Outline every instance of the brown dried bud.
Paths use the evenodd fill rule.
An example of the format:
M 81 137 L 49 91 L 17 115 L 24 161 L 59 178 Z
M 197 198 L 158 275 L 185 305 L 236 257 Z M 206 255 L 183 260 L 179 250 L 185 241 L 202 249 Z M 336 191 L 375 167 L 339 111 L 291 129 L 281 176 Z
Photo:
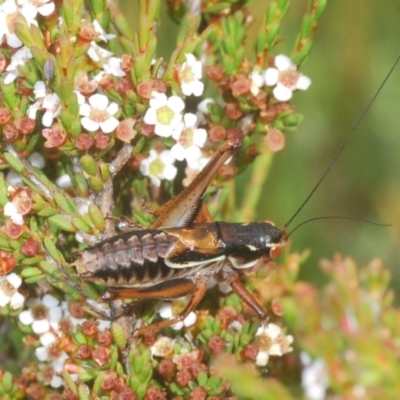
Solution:
M 3 106 L 4 107 L 0 107 L 0 125 L 2 126 L 9 122 L 11 118 L 12 115 L 9 109 Z M 1 52 L 0 54 L 2 54 Z
M 99 367 L 101 367 L 109 363 L 111 352 L 111 350 L 107 348 L 101 347 L 100 347 L 92 351 L 92 358 Z
M 101 384 L 101 388 L 104 392 L 108 393 L 115 388 L 116 382 L 116 377 L 117 379 L 116 373 L 112 372 L 108 372 L 104 377 L 104 378 Z
M 176 381 L 179 386 L 184 387 L 188 385 L 188 384 L 192 379 L 193 378 L 191 373 L 189 369 L 185 368 L 181 370 L 176 374 Z
M 99 331 L 96 336 L 96 340 L 99 345 L 103 347 L 107 347 L 111 346 L 112 342 L 112 337 L 111 332 L 107 329 L 103 330 L 105 331 Z
M 74 85 L 76 90 L 82 94 L 82 95 L 87 96 L 95 92 L 99 84 L 98 80 L 92 79 L 94 80 L 89 81 L 88 76 L 86 73 L 82 73 L 75 81 Z
M 271 309 L 274 314 L 278 316 L 283 316 L 283 309 L 278 299 L 272 299 L 271 304 Z
M 216 315 L 215 318 L 220 321 L 222 330 L 223 329 L 227 329 L 228 327 L 233 321 L 236 318 L 237 314 L 236 310 L 232 307 L 228 306 L 224 306 L 218 310 Z
M 209 129 L 208 133 L 208 137 L 211 142 L 219 142 L 223 140 L 225 140 L 227 133 L 226 128 L 222 125 L 215 125 Z
M 220 65 L 216 65 L 212 66 L 206 66 L 205 68 L 205 72 L 208 77 L 212 80 L 218 82 L 224 77 L 224 68 Z
M 36 125 L 36 121 L 26 116 L 14 121 L 14 125 L 18 131 L 19 133 L 27 135 L 32 133 L 35 129 Z
M 239 77 L 238 79 L 232 82 L 231 81 L 230 87 L 232 91 L 232 93 L 234 97 L 238 97 L 247 93 L 250 91 L 251 84 L 251 80 L 247 78 L 243 77 Z
M 275 152 L 279 151 L 283 149 L 285 145 L 285 137 L 283 133 L 279 130 L 274 128 L 270 128 L 266 136 L 263 141 L 269 148 L 271 151 Z
M 0 276 L 6 275 L 7 274 L 13 270 L 17 263 L 17 262 L 14 258 L 8 257 L 6 257 L 2 255 L 0 255 Z
M 238 127 L 232 127 L 227 130 L 227 139 L 236 138 L 240 140 L 242 140 L 244 136 L 243 131 Z
M 149 347 L 153 345 L 156 342 L 157 338 L 157 331 L 153 330 L 149 330 L 151 331 L 146 331 L 143 335 L 142 340 L 143 344 Z
M 17 140 L 19 136 L 19 133 L 15 126 L 12 124 L 5 124 L 3 128 L 3 132 L 2 132 L 4 140 L 10 143 L 11 143 Z
M 116 393 L 111 393 L 110 400 L 136 400 L 137 398 L 137 396 L 135 392 L 132 388 L 126 387 L 123 390 Z
M 34 400 L 38 400 L 43 399 L 46 397 L 46 388 L 38 383 L 31 383 L 26 389 L 26 394 L 31 398 Z
M 11 221 L 11 219 L 7 219 L 5 224 L 3 228 L 5 233 L 11 239 L 17 240 L 22 234 L 24 230 L 24 226 L 22 225 L 18 225 Z
M 131 158 L 130 163 L 130 168 L 135 171 L 138 171 L 140 168 L 140 163 L 141 165 L 142 160 L 146 158 L 145 155 L 141 154 L 138 154 Z
M 122 96 L 125 96 L 128 91 L 132 91 L 134 88 L 132 82 L 129 78 L 124 77 L 117 80 L 114 86 L 115 90 Z
M 138 84 L 137 91 L 139 95 L 143 98 L 150 99 L 152 96 L 152 92 L 165 93 L 166 93 L 167 89 L 167 86 L 165 82 L 159 79 L 149 79 Z
M 90 134 L 86 133 L 81 133 L 76 137 L 74 142 L 75 146 L 78 150 L 85 151 L 90 149 L 94 143 L 94 139 Z
M 161 390 L 151 386 L 147 389 L 145 400 L 162 400 L 166 399 L 166 393 L 162 392 Z
M 83 322 L 82 325 L 82 332 L 85 336 L 90 337 L 95 337 L 98 331 L 98 328 L 99 322 L 94 320 L 95 319 L 90 319 L 88 320 Z
M 216 355 L 220 353 L 224 350 L 226 345 L 224 340 L 219 336 L 218 335 L 214 335 L 209 339 L 208 343 L 208 347 L 212 355 Z
M 134 64 L 133 58 L 130 56 L 126 54 L 123 54 L 121 58 L 120 68 L 128 75 L 129 75 L 132 68 Z
M 142 123 L 141 128 L 141 134 L 146 137 L 151 138 L 155 136 L 155 131 L 154 133 L 155 125 L 151 125 L 144 123 Z
M 244 347 L 241 354 L 244 360 L 249 361 L 251 361 L 255 360 L 259 352 L 259 345 L 256 343 L 252 344 L 249 344 Z
M 100 131 L 96 131 L 94 139 L 95 143 L 95 147 L 99 150 L 103 150 L 107 148 L 110 142 L 110 136 Z
M 96 39 L 97 35 L 97 34 L 93 25 L 93 24 L 82 22 L 78 29 L 78 38 L 82 41 L 88 43 L 89 43 L 95 39 Z
M 137 131 L 133 128 L 136 122 L 136 120 L 132 118 L 129 118 L 124 120 L 120 123 L 116 129 L 115 134 L 116 137 L 120 140 L 126 143 L 130 143 L 132 139 L 134 139 L 137 134 Z
M 68 310 L 72 317 L 76 318 L 77 319 L 81 319 L 85 317 L 85 312 L 83 308 L 82 309 L 83 303 L 82 301 L 78 301 L 76 302 L 68 302 Z
M 204 389 L 200 386 L 194 388 L 191 393 L 190 396 L 190 400 L 205 400 L 207 396 L 207 394 Z
M 194 378 L 197 378 L 198 374 L 202 372 L 207 372 L 208 370 L 208 368 L 206 364 L 202 363 L 194 362 L 190 368 Z
M 21 248 L 21 253 L 26 256 L 28 257 L 32 257 L 36 255 L 38 251 L 39 247 L 39 243 L 36 240 L 32 239 L 27 239 L 23 244 Z
M 175 364 L 169 359 L 164 359 L 158 364 L 157 369 L 159 373 L 162 377 L 167 379 L 172 378 L 175 374 Z
M 90 346 L 87 344 L 81 344 L 83 345 L 79 345 L 77 349 L 75 350 L 74 355 L 75 358 L 85 360 L 90 358 L 92 353 L 92 351 L 91 346 Z
M 47 140 L 44 144 L 44 146 L 48 148 L 59 147 L 65 142 L 66 138 L 66 133 L 60 124 L 56 123 L 54 124 L 53 124 L 51 128 L 46 128 L 42 130 L 42 134 Z
M 22 190 L 20 191 L 13 197 L 12 202 L 16 207 L 18 213 L 22 215 L 26 215 L 27 214 L 31 211 L 33 203 L 32 199 L 30 196 L 30 191 L 28 192 L 29 188 L 28 190 Z
M 225 108 L 227 117 L 232 120 L 236 120 L 240 118 L 243 114 L 243 113 L 240 109 L 238 104 L 236 103 L 227 103 Z
M 236 165 L 228 164 L 230 165 L 224 165 L 219 169 L 218 173 L 221 178 L 225 180 L 229 180 L 236 176 L 238 172 L 238 167 L 234 166 Z

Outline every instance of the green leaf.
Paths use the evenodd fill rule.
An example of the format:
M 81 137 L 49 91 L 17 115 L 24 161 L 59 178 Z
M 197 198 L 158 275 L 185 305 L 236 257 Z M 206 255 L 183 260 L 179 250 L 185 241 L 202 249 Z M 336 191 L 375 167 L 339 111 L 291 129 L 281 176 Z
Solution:
M 19 173 L 22 173 L 26 171 L 26 169 L 23 163 L 14 155 L 8 152 L 4 152 L 4 157 L 12 169 Z
M 55 244 L 51 238 L 47 237 L 45 237 L 44 240 L 44 245 L 46 249 L 52 258 L 57 262 L 61 264 L 65 262 L 61 253 L 57 248 Z
M 76 227 L 72 224 L 71 220 L 64 216 L 60 215 L 53 215 L 48 219 L 49 223 L 58 228 L 65 231 L 70 232 L 75 232 L 77 231 Z

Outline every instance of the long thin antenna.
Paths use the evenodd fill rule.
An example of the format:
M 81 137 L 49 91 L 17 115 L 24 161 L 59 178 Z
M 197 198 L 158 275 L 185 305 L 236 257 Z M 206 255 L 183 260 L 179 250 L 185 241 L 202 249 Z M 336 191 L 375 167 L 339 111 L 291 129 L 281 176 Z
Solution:
M 362 218 L 346 216 L 320 216 L 318 217 L 314 217 L 304 221 L 300 223 L 291 230 L 286 236 L 286 238 L 290 237 L 298 228 L 310 222 L 318 220 L 333 219 L 338 219 L 362 222 L 377 226 L 384 227 L 389 227 L 392 225 L 390 224 L 385 224 L 379 223 Z
M 400 60 L 400 54 L 388 73 L 362 114 L 353 128 L 347 136 L 344 142 L 332 160 L 329 164 L 325 171 L 314 187 L 300 206 L 294 214 L 283 227 L 287 228 L 297 216 L 301 211 L 319 187 L 336 162 L 339 157 L 342 153 L 345 148 L 354 135 L 362 121 L 363 121 L 365 117 L 389 78 Z

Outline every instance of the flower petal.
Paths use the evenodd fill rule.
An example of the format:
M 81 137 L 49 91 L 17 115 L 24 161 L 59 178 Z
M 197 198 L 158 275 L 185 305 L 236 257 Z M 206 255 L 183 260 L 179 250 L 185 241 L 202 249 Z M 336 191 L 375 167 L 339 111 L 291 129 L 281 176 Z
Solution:
M 110 133 L 116 129 L 119 124 L 119 122 L 116 118 L 112 117 L 110 118 L 109 118 L 105 121 L 101 123 L 100 122 L 100 127 L 103 132 L 106 133 Z
M 81 120 L 81 123 L 84 128 L 89 131 L 97 131 L 99 128 L 99 123 L 96 122 L 87 117 L 83 117 Z
M 292 96 L 292 90 L 288 88 L 280 83 L 278 83 L 276 87 L 273 90 L 273 94 L 276 99 L 283 102 L 290 100 Z

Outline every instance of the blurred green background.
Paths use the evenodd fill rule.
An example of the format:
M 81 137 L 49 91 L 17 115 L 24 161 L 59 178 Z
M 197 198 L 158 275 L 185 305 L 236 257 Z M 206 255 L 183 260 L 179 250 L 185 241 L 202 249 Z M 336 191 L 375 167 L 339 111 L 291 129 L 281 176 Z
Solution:
M 296 93 L 294 100 L 298 111 L 304 115 L 304 121 L 296 132 L 286 136 L 286 148 L 275 156 L 272 169 L 263 191 L 263 195 L 255 219 L 271 219 L 279 226 L 284 224 L 296 210 L 315 184 L 363 112 L 400 52 L 400 0 L 328 0 L 328 6 L 316 32 L 314 45 L 308 60 L 301 70 L 313 80 L 309 91 Z M 353 256 L 361 266 L 378 256 L 392 272 L 394 285 L 400 298 L 400 121 L 400 64 L 358 130 L 356 134 L 332 171 L 291 227 L 308 218 L 326 215 L 335 215 L 359 217 L 393 225 L 389 228 L 377 227 L 361 222 L 338 220 L 323 220 L 304 226 L 292 236 L 291 250 L 311 249 L 311 255 L 303 270 L 303 277 L 320 283 L 324 278 L 317 265 L 319 258 L 332 258 L 335 252 Z M 285 40 L 274 49 L 273 54 L 291 54 L 302 18 L 307 8 L 308 0 L 294 0 L 282 26 L 281 36 Z M 161 55 L 168 58 L 170 54 L 171 38 L 176 37 L 176 25 L 167 19 L 160 27 L 158 48 Z M 254 36 L 263 19 L 269 1 L 251 0 L 249 7 L 256 19 L 250 33 Z M 127 18 L 135 22 L 138 17 L 136 2 L 125 1 Z M 244 188 L 251 172 L 247 171 L 239 177 L 238 184 Z
M 287 136 L 285 150 L 275 156 L 272 170 L 264 188 L 261 204 L 268 205 L 258 209 L 257 218 L 270 218 L 279 226 L 286 222 L 303 201 L 365 109 L 376 90 L 400 53 L 400 1 L 361 0 L 330 0 L 316 33 L 311 55 L 301 70 L 313 80 L 308 92 L 298 92 L 295 96 L 296 109 L 304 115 L 304 121 L 295 133 Z M 293 225 L 306 219 L 322 215 L 342 215 L 366 218 L 375 221 L 393 224 L 388 229 L 363 223 L 339 220 L 324 220 L 311 223 L 299 229 L 292 237 L 292 249 L 300 250 L 308 247 L 311 251 L 311 257 L 303 271 L 303 277 L 319 281 L 323 277 L 316 265 L 320 257 L 330 258 L 338 251 L 352 256 L 361 264 L 365 264 L 375 257 L 380 257 L 392 273 L 394 286 L 400 299 L 400 64 L 395 71 L 338 162 Z M 290 54 L 303 14 L 308 2 L 295 0 L 282 27 L 282 36 L 286 40 L 275 48 L 276 53 Z M 251 9 L 258 11 L 253 15 L 262 15 L 265 2 L 253 1 Z

